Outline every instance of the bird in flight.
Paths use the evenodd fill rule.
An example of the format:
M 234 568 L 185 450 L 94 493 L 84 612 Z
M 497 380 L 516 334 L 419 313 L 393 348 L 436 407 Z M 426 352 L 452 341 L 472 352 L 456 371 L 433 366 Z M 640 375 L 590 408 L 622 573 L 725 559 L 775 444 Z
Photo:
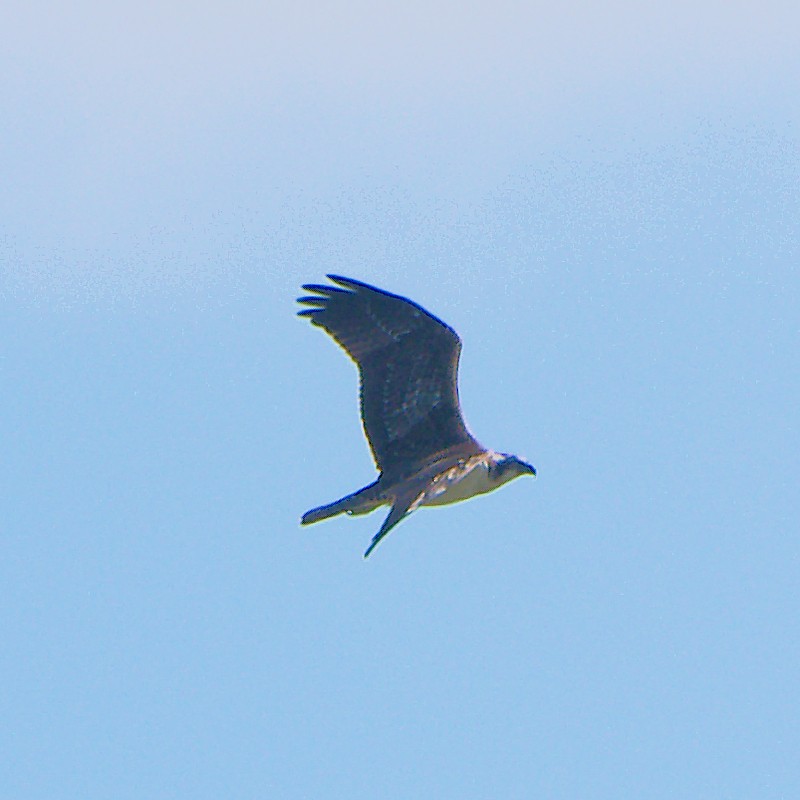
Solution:
M 363 556 L 367 558 L 380 541 L 405 517 L 421 506 L 434 506 L 458 502 L 495 489 L 520 475 L 537 475 L 534 467 L 516 456 L 484 448 L 468 431 L 459 404 L 457 381 L 461 342 L 454 330 L 414 302 L 353 279 L 328 274 L 333 285 L 305 284 L 302 288 L 312 294 L 298 298 L 298 302 L 307 307 L 297 313 L 328 333 L 349 355 L 359 369 L 361 418 L 366 436 L 380 476 L 373 483 L 330 504 L 315 508 L 302 515 L 301 525 L 308 525 L 340 514 L 361 515 L 387 505 L 392 508 Z

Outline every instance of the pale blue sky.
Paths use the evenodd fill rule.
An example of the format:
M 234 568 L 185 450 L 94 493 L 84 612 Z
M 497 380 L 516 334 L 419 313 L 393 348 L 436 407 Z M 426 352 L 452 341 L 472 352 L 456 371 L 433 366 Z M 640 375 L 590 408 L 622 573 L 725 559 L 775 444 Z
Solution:
M 429 4 L 126 4 L 28 4 L 12 12 L 0 33 L 0 172 L 0 433 L 3 443 L 0 501 L 0 794 L 5 798 L 487 798 L 775 800 L 800 796 L 798 457 L 800 250 L 800 14 L 792 4 L 685 3 L 648 11 L 635 4 Z M 301 513 L 369 482 L 374 474 L 357 416 L 355 370 L 325 335 L 293 316 L 300 283 L 345 274 L 411 297 L 458 329 L 463 341 L 461 396 L 469 425 L 484 444 L 529 458 L 540 475 L 459 507 L 419 511 L 397 528 L 366 564 L 361 557 L 383 514 L 299 528 Z

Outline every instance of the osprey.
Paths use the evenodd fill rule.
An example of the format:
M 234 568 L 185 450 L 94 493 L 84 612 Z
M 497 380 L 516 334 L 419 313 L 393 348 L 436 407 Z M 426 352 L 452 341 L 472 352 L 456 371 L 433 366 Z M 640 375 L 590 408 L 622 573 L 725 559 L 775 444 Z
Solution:
M 315 294 L 298 298 L 298 303 L 312 307 L 297 312 L 327 332 L 356 363 L 360 377 L 360 402 L 363 427 L 380 476 L 373 483 L 330 504 L 305 512 L 300 524 L 308 525 L 342 513 L 364 515 L 385 504 L 392 508 L 365 553 L 365 559 L 387 533 L 405 517 L 420 507 L 448 504 L 486 493 L 521 475 L 536 475 L 536 468 L 515 456 L 486 449 L 469 433 L 459 408 L 457 377 L 461 342 L 454 330 L 414 302 L 353 279 L 330 275 L 326 276 L 338 286 L 307 284 L 301 288 Z

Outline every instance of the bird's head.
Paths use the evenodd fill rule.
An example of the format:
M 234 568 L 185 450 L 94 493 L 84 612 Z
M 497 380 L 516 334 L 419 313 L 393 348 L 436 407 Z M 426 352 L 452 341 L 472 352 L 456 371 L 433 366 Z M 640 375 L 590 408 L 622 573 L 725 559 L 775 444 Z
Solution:
M 503 483 L 523 475 L 529 475 L 536 477 L 537 472 L 534 466 L 513 455 L 507 454 L 499 454 L 500 456 L 492 467 L 492 472 L 499 483 Z

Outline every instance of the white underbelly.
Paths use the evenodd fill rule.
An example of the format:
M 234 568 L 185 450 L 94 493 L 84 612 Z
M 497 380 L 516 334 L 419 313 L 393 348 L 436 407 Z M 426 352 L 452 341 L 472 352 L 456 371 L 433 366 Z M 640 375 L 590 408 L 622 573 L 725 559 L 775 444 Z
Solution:
M 441 477 L 438 483 L 427 492 L 427 496 L 422 505 L 429 506 L 443 505 L 458 502 L 480 494 L 486 493 L 496 488 L 498 484 L 489 480 L 489 470 L 484 464 L 474 468 L 464 477 L 460 480 L 454 480 Z

